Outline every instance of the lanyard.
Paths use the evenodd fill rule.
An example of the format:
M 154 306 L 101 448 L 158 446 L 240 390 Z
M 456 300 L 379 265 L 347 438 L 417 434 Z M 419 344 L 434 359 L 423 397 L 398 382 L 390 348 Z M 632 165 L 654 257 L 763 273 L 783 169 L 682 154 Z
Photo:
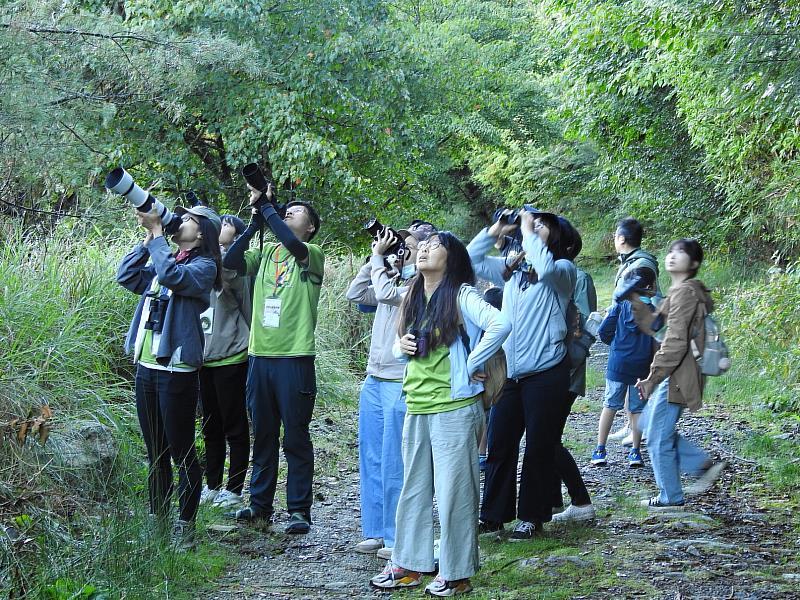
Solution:
M 275 257 L 273 260 L 276 265 L 275 269 L 274 282 L 274 287 L 272 296 L 276 297 L 279 286 L 278 280 L 279 282 L 280 260 L 280 253 L 281 245 L 278 245 L 275 251 Z

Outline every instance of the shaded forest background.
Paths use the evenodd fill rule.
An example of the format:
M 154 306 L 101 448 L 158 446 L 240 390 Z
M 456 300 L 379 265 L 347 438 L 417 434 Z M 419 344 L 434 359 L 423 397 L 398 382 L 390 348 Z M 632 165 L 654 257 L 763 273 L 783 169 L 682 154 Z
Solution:
M 257 160 L 278 184 L 282 198 L 310 198 L 323 216 L 321 239 L 329 256 L 319 330 L 321 401 L 353 408 L 370 322 L 342 302 L 342 293 L 369 241 L 359 230 L 371 215 L 398 226 L 423 216 L 469 239 L 499 206 L 530 204 L 565 213 L 585 234 L 584 264 L 601 283 L 614 266 L 609 234 L 619 217 L 635 215 L 647 228 L 646 247 L 660 253 L 672 237 L 697 236 L 710 254 L 701 277 L 714 288 L 736 368 L 708 390 L 762 431 L 785 437 L 744 440 L 743 449 L 773 480 L 774 490 L 798 504 L 798 438 L 785 435 L 800 414 L 800 275 L 795 265 L 800 255 L 800 32 L 800 6 L 795 2 L 751 0 L 550 0 L 532 1 L 430 0 L 0 0 L 0 587 L 11 598 L 100 598 L 122 588 L 130 598 L 174 597 L 213 578 L 227 561 L 218 549 L 203 547 L 197 555 L 175 557 L 149 531 L 143 497 L 146 468 L 131 402 L 131 366 L 119 349 L 135 300 L 112 282 L 115 264 L 140 235 L 127 202 L 103 189 L 105 173 L 120 165 L 170 207 L 193 190 L 221 212 L 241 213 L 246 199 L 240 167 Z M 98 469 L 69 458 L 68 449 L 88 437 L 107 450 Z

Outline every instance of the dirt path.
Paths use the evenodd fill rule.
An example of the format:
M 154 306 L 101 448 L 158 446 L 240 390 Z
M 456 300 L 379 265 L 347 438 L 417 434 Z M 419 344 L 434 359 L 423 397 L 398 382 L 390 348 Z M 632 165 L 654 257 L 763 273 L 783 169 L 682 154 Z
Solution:
M 689 415 L 680 425 L 682 432 L 730 464 L 717 486 L 704 496 L 690 500 L 685 510 L 653 514 L 638 506 L 638 501 L 655 490 L 646 450 L 644 469 L 629 470 L 623 447 L 610 445 L 608 467 L 592 467 L 587 460 L 594 442 L 602 389 L 593 389 L 570 417 L 566 438 L 583 473 L 598 512 L 598 520 L 589 527 L 550 528 L 547 540 L 512 545 L 500 539 L 481 540 L 483 571 L 473 580 L 476 590 L 472 598 L 733 598 L 800 598 L 799 532 L 791 528 L 791 507 L 776 498 L 768 499 L 751 491 L 762 484 L 756 467 L 732 454 L 732 439 L 743 426 L 727 415 Z M 315 523 L 309 536 L 284 536 L 282 520 L 268 529 L 240 528 L 228 533 L 210 531 L 207 535 L 233 547 L 240 559 L 206 599 L 313 598 L 374 598 L 388 596 L 369 589 L 367 581 L 382 568 L 383 560 L 354 553 L 351 548 L 360 538 L 358 477 L 355 415 L 340 408 L 320 408 L 314 423 L 317 464 Z M 606 357 L 598 346 L 591 361 L 601 371 Z

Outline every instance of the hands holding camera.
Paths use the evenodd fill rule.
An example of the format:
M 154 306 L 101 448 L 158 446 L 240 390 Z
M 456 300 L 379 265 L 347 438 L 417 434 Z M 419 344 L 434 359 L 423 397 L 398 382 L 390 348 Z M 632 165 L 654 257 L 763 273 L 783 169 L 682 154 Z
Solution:
M 388 253 L 389 249 L 399 241 L 398 237 L 394 233 L 389 227 L 383 229 L 377 236 L 372 243 L 372 252 L 374 256 L 384 256 Z
M 145 247 L 153 238 L 163 236 L 163 224 L 160 216 L 156 211 L 142 212 L 134 209 L 134 213 L 138 224 L 145 228 L 148 232 L 143 242 Z

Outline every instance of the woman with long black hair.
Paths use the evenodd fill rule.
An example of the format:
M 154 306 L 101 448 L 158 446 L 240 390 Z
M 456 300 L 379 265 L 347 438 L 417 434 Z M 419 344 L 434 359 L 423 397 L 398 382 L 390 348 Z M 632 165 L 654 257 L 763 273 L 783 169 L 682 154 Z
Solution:
M 441 530 L 439 574 L 426 588 L 426 593 L 436 596 L 450 596 L 472 590 L 469 578 L 478 570 L 477 515 L 479 496 L 478 445 L 483 423 L 483 409 L 479 397 L 483 389 L 483 363 L 499 349 L 511 329 L 510 322 L 498 311 L 486 302 L 474 287 L 475 277 L 466 248 L 451 232 L 439 232 L 418 245 L 417 274 L 401 306 L 395 355 L 408 361 L 403 380 L 407 409 L 403 432 L 404 479 L 396 516 L 396 540 L 392 557 L 383 572 L 372 578 L 371 583 L 382 590 L 418 586 L 421 582 L 421 573 L 434 571 L 433 497 L 436 493 Z
M 156 213 L 136 213 L 137 220 L 148 232 L 145 240 L 124 257 L 117 272 L 117 283 L 141 296 L 126 339 L 126 351 L 132 355 L 137 367 L 135 387 L 137 412 L 147 451 L 149 466 L 148 484 L 151 512 L 163 522 L 168 519 L 173 485 L 172 461 L 179 467 L 179 516 L 174 526 L 173 541 L 178 550 L 194 548 L 194 523 L 201 494 L 202 472 L 195 451 L 195 419 L 198 396 L 198 371 L 203 363 L 203 331 L 199 314 L 208 308 L 211 289 L 220 287 L 220 252 L 219 248 L 220 218 L 210 208 L 199 206 L 188 209 L 180 207 L 174 211 L 182 218 L 180 229 L 171 236 L 179 251 L 173 253 L 165 238 L 161 220 Z
M 576 283 L 576 267 L 568 258 L 566 241 L 556 216 L 527 207 L 519 212 L 519 219 L 513 223 L 502 217 L 491 226 L 478 234 L 469 245 L 469 253 L 478 275 L 499 285 L 505 283 L 502 312 L 515 326 L 504 345 L 508 375 L 502 396 L 491 412 L 490 425 L 492 432 L 489 443 L 481 517 L 481 532 L 499 531 L 516 517 L 520 520 L 511 537 L 512 541 L 529 539 L 542 532 L 543 523 L 552 519 L 553 483 L 556 479 L 555 454 L 569 405 L 570 363 L 566 345 L 568 305 Z M 507 258 L 486 256 L 498 238 L 520 233 L 523 258 L 506 264 Z M 520 441 L 524 432 L 526 440 L 517 504 L 517 469 Z

